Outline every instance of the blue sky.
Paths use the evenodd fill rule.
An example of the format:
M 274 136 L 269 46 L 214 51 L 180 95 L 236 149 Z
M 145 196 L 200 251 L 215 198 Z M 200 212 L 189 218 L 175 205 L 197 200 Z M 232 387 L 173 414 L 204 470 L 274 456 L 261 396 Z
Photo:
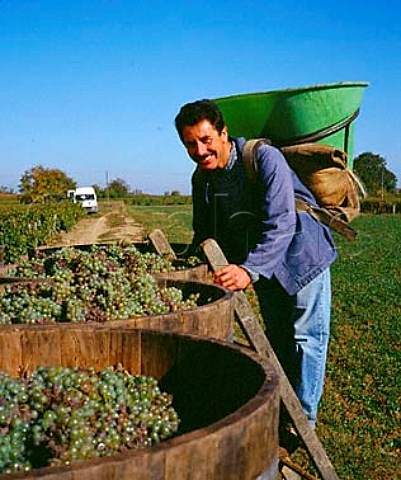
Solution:
M 401 9 L 398 1 L 322 0 L 225 1 L 81 0 L 0 0 L 0 185 L 16 188 L 24 171 L 36 165 L 61 169 L 82 185 L 95 183 L 105 187 L 106 179 L 122 178 L 133 188 L 156 194 L 175 189 L 187 194 L 190 190 L 190 175 L 193 167 L 178 139 L 173 126 L 174 117 L 183 103 L 198 99 L 346 81 L 368 81 L 359 117 L 356 121 L 354 155 L 367 151 L 382 155 L 401 183 Z

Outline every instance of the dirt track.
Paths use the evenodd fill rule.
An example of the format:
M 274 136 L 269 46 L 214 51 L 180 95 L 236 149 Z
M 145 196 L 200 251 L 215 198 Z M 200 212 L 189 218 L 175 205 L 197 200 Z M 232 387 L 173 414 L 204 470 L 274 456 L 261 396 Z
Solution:
M 77 223 L 70 232 L 59 235 L 51 242 L 51 245 L 61 245 L 88 244 L 106 242 L 116 240 L 128 240 L 132 242 L 139 242 L 143 240 L 143 228 L 141 224 L 136 223 L 134 219 L 127 214 L 125 205 L 122 203 L 116 203 L 111 211 L 100 216 L 93 216 L 89 215 Z

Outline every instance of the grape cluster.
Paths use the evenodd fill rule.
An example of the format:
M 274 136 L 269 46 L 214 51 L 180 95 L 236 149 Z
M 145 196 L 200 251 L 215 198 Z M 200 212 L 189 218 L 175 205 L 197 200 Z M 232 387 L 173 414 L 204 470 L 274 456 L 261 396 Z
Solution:
M 48 256 L 43 256 L 23 263 L 8 271 L 10 277 L 41 278 L 48 278 L 49 282 L 33 283 L 18 283 L 6 286 L 0 298 L 0 324 L 68 322 L 105 322 L 118 319 L 124 319 L 147 315 L 165 314 L 174 311 L 196 308 L 199 294 L 192 294 L 184 299 L 182 291 L 174 287 L 159 287 L 144 265 L 149 257 L 136 251 L 134 246 L 123 248 L 117 245 L 93 246 L 90 251 L 68 248 L 61 249 Z
M 186 258 L 174 259 L 168 256 L 162 256 L 153 252 L 147 252 L 141 253 L 134 244 L 113 244 L 109 245 L 99 246 L 94 247 L 100 249 L 106 253 L 110 259 L 116 261 L 128 271 L 134 273 L 164 273 L 193 267 L 201 263 L 199 258 L 195 256 L 191 256 Z
M 94 369 L 68 368 L 58 366 L 38 367 L 31 375 L 17 380 L 2 371 L 0 375 L 0 472 L 10 473 L 48 466 L 64 465 L 79 460 L 105 456 L 131 449 L 138 449 L 154 445 L 176 433 L 180 422 L 177 413 L 173 408 L 171 395 L 161 391 L 156 378 L 139 375 L 131 375 L 120 366 L 114 367 L 109 366 L 96 373 Z
M 31 412 L 26 406 L 28 396 L 25 385 L 4 372 L 0 372 L 0 468 L 0 472 L 9 471 L 27 470 L 30 466 L 26 458 L 26 441 L 31 421 Z
M 130 273 L 142 274 L 147 273 L 164 273 L 194 267 L 200 264 L 201 260 L 195 256 L 191 256 L 177 260 L 167 256 L 162 256 L 153 252 L 141 252 L 134 244 L 114 243 L 103 245 L 92 245 L 86 252 L 78 248 L 70 247 L 66 247 L 56 250 L 49 254 L 43 251 L 38 253 L 36 258 L 27 262 L 23 262 L 12 269 L 6 274 L 9 276 L 32 278 L 54 275 L 54 263 L 61 265 L 68 265 L 83 254 L 88 253 L 97 257 L 103 262 L 110 262 Z

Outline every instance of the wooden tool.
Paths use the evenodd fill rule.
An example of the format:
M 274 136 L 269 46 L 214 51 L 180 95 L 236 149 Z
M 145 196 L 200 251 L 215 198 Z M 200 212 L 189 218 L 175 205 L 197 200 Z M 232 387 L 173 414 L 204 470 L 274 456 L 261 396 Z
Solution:
M 281 400 L 287 412 L 291 419 L 296 430 L 310 457 L 320 474 L 323 480 L 338 480 L 338 477 L 316 433 L 310 426 L 308 420 L 303 411 L 300 403 L 274 351 L 254 313 L 243 291 L 239 291 L 234 293 L 234 305 L 236 316 L 240 326 L 247 338 L 251 346 L 260 354 L 268 358 L 280 377 L 280 392 Z M 206 256 L 214 272 L 229 264 L 221 249 L 215 240 L 211 239 L 207 239 L 201 245 Z
M 172 259 L 176 259 L 177 257 L 168 240 L 165 235 L 162 231 L 158 229 L 154 229 L 149 235 L 149 239 L 150 239 L 157 253 L 162 256 L 167 256 Z

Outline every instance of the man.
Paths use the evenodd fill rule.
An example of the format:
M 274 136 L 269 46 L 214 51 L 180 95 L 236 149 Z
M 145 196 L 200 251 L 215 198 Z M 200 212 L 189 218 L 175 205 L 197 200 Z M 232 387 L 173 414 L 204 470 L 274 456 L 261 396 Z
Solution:
M 215 273 L 215 282 L 231 290 L 243 290 L 252 282 L 258 298 L 268 337 L 299 398 L 311 426 L 315 426 L 318 407 L 323 388 L 330 322 L 331 294 L 329 266 L 337 256 L 330 230 L 307 213 L 295 212 L 295 196 L 316 205 L 315 199 L 290 168 L 279 150 L 269 145 L 260 146 L 257 153 L 258 181 L 257 186 L 247 178 L 241 156 L 246 139 L 230 137 L 222 115 L 217 106 L 210 100 L 200 100 L 183 106 L 175 120 L 176 129 L 190 157 L 197 165 L 192 179 L 194 247 L 207 238 L 215 238 L 231 264 Z

